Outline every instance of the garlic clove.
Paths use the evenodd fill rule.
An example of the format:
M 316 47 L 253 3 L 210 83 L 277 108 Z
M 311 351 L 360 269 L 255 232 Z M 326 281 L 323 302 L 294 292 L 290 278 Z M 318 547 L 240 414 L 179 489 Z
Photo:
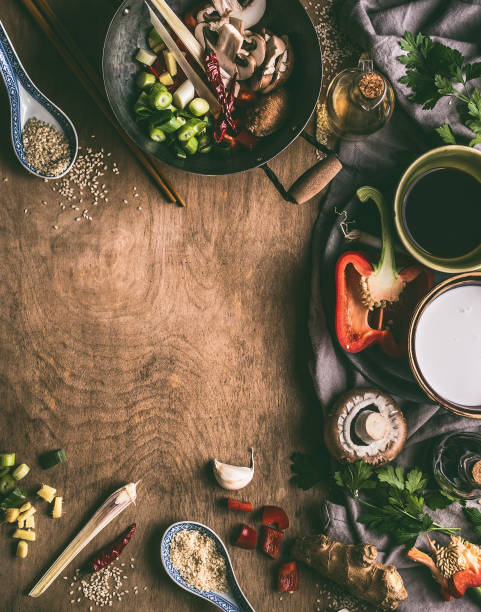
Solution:
M 215 458 L 213 467 L 214 475 L 219 485 L 224 488 L 230 490 L 240 490 L 250 483 L 254 475 L 254 452 L 252 447 L 251 450 L 251 467 L 236 466 L 220 462 Z

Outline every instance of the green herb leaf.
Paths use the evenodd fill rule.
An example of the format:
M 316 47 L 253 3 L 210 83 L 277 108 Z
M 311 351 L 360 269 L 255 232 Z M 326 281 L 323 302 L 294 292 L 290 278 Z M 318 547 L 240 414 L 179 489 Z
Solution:
M 291 470 L 293 473 L 292 481 L 300 488 L 304 490 L 308 490 L 321 481 L 327 481 L 329 476 L 328 467 L 329 469 L 329 461 L 324 452 L 320 451 L 317 454 L 311 455 L 296 452 L 291 455 Z
M 444 142 L 447 144 L 456 144 L 456 141 L 449 124 L 443 124 L 443 125 L 436 129 L 436 131 Z
M 418 492 L 422 492 L 425 488 L 427 484 L 428 480 L 420 469 L 414 468 L 409 471 L 406 477 L 405 488 L 409 493 L 414 494 Z
M 425 503 L 431 510 L 444 509 L 458 500 L 443 491 L 439 490 L 435 490 L 427 493 L 425 497 Z
M 466 81 L 469 81 L 473 79 L 480 78 L 481 76 L 481 62 L 475 62 L 477 63 L 467 64 L 464 67 L 464 69 Z
M 396 467 L 389 465 L 377 471 L 377 476 L 380 482 L 384 482 L 402 491 L 405 487 L 404 476 L 404 469 L 401 465 Z
M 463 508 L 463 512 L 465 516 L 470 523 L 474 532 L 481 538 L 481 512 L 476 508 L 468 507 Z
M 373 470 L 371 466 L 360 460 L 352 464 L 345 466 L 342 470 L 335 473 L 335 482 L 341 487 L 346 488 L 352 497 L 357 497 L 358 493 L 361 489 L 367 489 L 374 488 L 377 484 L 372 480 L 370 480 L 373 474 Z

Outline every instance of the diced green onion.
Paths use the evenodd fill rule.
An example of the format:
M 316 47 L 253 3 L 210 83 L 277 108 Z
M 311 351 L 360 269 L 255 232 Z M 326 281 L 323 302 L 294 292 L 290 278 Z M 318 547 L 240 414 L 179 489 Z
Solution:
M 180 142 L 186 142 L 193 136 L 200 134 L 206 127 L 206 123 L 198 119 L 190 119 L 179 131 L 177 135 Z
M 12 490 L 15 488 L 15 480 L 12 475 L 8 474 L 6 474 L 0 478 L 0 494 L 1 496 L 6 495 Z
M 192 136 L 188 141 L 183 144 L 183 147 L 186 152 L 190 155 L 194 155 L 197 153 L 198 147 L 198 141 L 196 137 Z
M 30 468 L 27 464 L 23 463 L 22 462 L 12 473 L 12 477 L 17 481 L 22 479 L 29 473 L 30 469 Z
M 199 142 L 199 153 L 207 153 L 211 151 L 212 147 L 212 138 L 207 134 L 201 134 L 198 140 Z
M 176 107 L 180 109 L 184 109 L 195 96 L 195 90 L 193 85 L 190 80 L 186 80 L 185 82 L 181 84 L 174 94 L 173 98 L 173 102 Z
M 135 57 L 138 61 L 148 66 L 150 66 L 154 63 L 157 58 L 156 54 L 150 51 L 143 49 L 139 49 Z
M 166 46 L 161 37 L 155 29 L 156 28 L 152 28 L 148 36 L 149 47 L 156 53 L 165 48 Z
M 176 144 L 174 146 L 174 151 L 176 156 L 181 159 L 185 159 L 187 158 L 187 154 L 181 147 Z
M 150 107 L 149 102 L 149 98 L 148 94 L 143 90 L 139 97 L 134 106 L 134 111 L 139 119 L 144 119 L 142 118 L 148 117 L 153 114 L 153 110 Z
M 4 475 L 9 473 L 10 472 L 10 468 L 9 467 L 5 467 L 0 469 L 0 478 L 4 476 Z
M 27 496 L 25 492 L 18 488 L 14 488 L 8 495 L 7 497 L 3 499 L 0 503 L 0 508 L 13 508 L 21 506 L 27 498 Z
M 227 144 L 218 143 L 213 147 L 213 151 L 217 154 L 222 157 L 224 157 L 228 156 L 231 152 L 231 147 Z
M 164 132 L 159 128 L 154 125 L 150 124 L 152 125 L 149 125 L 149 135 L 152 140 L 156 142 L 163 142 L 166 140 L 166 136 Z
M 193 115 L 197 117 L 201 117 L 209 112 L 210 108 L 209 103 L 204 98 L 198 97 L 192 100 L 189 104 L 188 109 Z
M 48 469 L 58 464 L 66 461 L 66 455 L 64 449 L 59 449 L 57 450 L 48 452 L 43 454 L 39 457 L 39 461 L 43 469 Z
M 164 109 L 172 103 L 172 96 L 163 83 L 156 82 L 151 88 L 149 92 L 149 102 L 152 107 L 158 110 Z
M 9 467 L 14 465 L 15 463 L 15 453 L 0 453 L 0 467 Z
M 157 125 L 157 127 L 167 134 L 171 134 L 175 132 L 180 128 L 185 125 L 186 121 L 183 117 L 177 116 L 173 116 L 170 120 L 164 123 Z
M 141 89 L 146 89 L 147 87 L 151 87 L 156 81 L 155 75 L 149 72 L 143 71 L 138 74 L 136 82 L 137 86 Z

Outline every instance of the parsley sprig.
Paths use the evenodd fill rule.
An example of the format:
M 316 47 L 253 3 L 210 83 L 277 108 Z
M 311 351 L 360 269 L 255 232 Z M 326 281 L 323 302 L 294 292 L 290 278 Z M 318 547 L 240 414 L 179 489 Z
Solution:
M 427 486 L 428 480 L 420 470 L 415 468 L 406 472 L 403 467 L 389 465 L 375 471 L 366 463 L 359 461 L 344 467 L 334 475 L 336 484 L 363 506 L 367 510 L 359 517 L 359 522 L 364 523 L 368 528 L 380 533 L 390 535 L 398 543 L 412 548 L 420 534 L 435 531 L 450 535 L 455 535 L 459 528 L 445 527 L 436 523 L 432 517 L 424 510 L 424 490 Z M 359 495 L 364 491 L 364 496 Z
M 474 134 L 474 138 L 468 143 L 471 147 L 481 142 L 481 92 L 469 82 L 481 77 L 481 62 L 465 63 L 465 59 L 460 52 L 433 40 L 419 33 L 415 36 L 407 30 L 400 42 L 401 49 L 408 52 L 397 59 L 406 66 L 406 75 L 399 80 L 413 90 L 408 100 L 422 105 L 425 110 L 433 109 L 441 98 L 447 96 L 456 99 L 460 106 L 460 113 L 464 123 Z M 448 144 L 455 144 L 456 140 L 449 124 L 445 123 L 436 130 L 442 140 Z

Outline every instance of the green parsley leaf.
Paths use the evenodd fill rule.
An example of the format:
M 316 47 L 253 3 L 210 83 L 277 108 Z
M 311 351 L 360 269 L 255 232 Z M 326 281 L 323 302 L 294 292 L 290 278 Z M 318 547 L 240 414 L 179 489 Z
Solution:
M 436 129 L 436 131 L 444 142 L 447 144 L 456 144 L 456 141 L 451 129 L 449 125 L 445 123 L 443 125 Z
M 354 463 L 346 465 L 342 470 L 335 473 L 335 482 L 340 486 L 348 490 L 349 494 L 354 497 L 358 497 L 358 492 L 362 489 L 367 489 L 374 488 L 377 484 L 372 480 L 370 480 L 373 473 L 372 467 L 361 460 Z
M 414 494 L 418 492 L 422 492 L 425 488 L 427 484 L 428 480 L 420 469 L 414 468 L 409 471 L 406 477 L 405 489 L 410 493 Z
M 377 471 L 377 476 L 380 482 L 384 482 L 402 491 L 405 487 L 404 476 L 404 469 L 401 465 L 396 467 L 389 465 Z
M 425 497 L 425 503 L 431 510 L 444 509 L 458 500 L 456 498 L 443 491 L 439 490 L 434 490 L 427 493 Z
M 477 63 L 467 64 L 464 67 L 464 68 L 466 80 L 467 81 L 481 77 L 481 62 L 475 62 Z
M 481 512 L 476 508 L 468 507 L 463 508 L 463 512 L 465 516 L 470 523 L 474 532 L 481 537 Z

